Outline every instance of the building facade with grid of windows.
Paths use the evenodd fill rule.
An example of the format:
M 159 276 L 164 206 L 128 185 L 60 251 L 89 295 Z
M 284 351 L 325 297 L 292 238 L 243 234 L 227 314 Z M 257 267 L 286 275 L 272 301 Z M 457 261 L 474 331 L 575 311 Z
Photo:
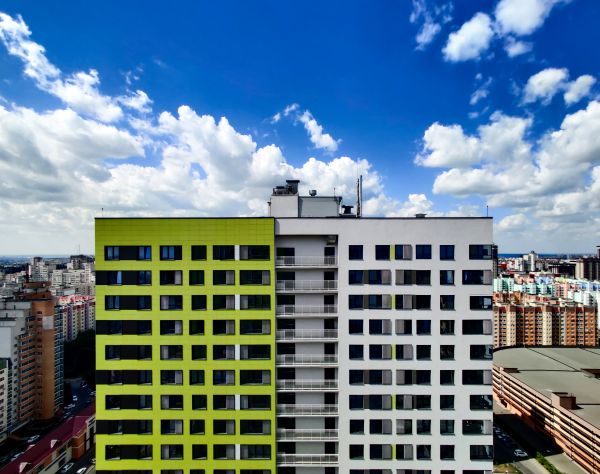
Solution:
M 269 218 L 195 219 L 98 219 L 96 226 L 97 264 L 98 471 L 104 472 L 160 472 L 164 474 L 338 474 L 387 474 L 447 473 L 484 474 L 492 471 L 492 302 L 492 220 L 487 218 L 361 218 L 339 211 L 341 198 L 333 196 L 300 196 L 293 180 L 287 186 L 274 188 Z

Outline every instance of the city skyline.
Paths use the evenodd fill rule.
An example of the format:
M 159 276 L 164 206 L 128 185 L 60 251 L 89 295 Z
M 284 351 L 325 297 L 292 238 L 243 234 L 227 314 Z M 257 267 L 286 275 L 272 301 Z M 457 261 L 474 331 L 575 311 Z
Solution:
M 352 205 L 357 175 L 364 175 L 365 215 L 411 216 L 420 211 L 432 216 L 487 215 L 495 216 L 495 241 L 505 253 L 534 248 L 541 253 L 593 253 L 599 228 L 598 204 L 600 107 L 597 84 L 598 60 L 592 49 L 600 34 L 593 27 L 600 5 L 580 1 L 504 0 L 475 5 L 471 2 L 414 0 L 396 5 L 376 4 L 365 10 L 357 3 L 285 7 L 268 1 L 260 4 L 178 5 L 165 10 L 104 2 L 93 7 L 72 2 L 49 5 L 7 1 L 0 16 L 0 66 L 2 73 L 0 84 L 0 224 L 6 230 L 0 238 L 0 254 L 70 254 L 81 244 L 81 253 L 92 252 L 94 216 L 267 216 L 265 190 L 286 178 L 301 178 L 304 188 L 341 195 Z

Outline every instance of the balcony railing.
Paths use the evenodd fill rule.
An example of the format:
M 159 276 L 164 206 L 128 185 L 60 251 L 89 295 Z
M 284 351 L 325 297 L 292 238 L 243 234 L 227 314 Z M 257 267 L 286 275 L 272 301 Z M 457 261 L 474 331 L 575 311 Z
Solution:
M 334 440 L 338 438 L 338 429 L 332 429 L 277 429 L 277 440 L 310 440 L 314 441 L 325 440 Z
M 338 463 L 338 454 L 279 454 L 277 457 L 277 463 L 280 465 L 309 465 L 330 464 L 334 464 Z
M 315 292 L 336 291 L 338 287 L 338 283 L 337 280 L 276 280 L 276 290 L 282 292 Z
M 333 304 L 334 305 L 282 305 L 276 306 L 276 314 L 282 316 L 292 316 L 296 317 L 301 316 L 322 316 L 333 315 L 337 313 L 337 305 Z
M 290 329 L 288 330 L 282 330 L 276 331 L 276 339 L 281 341 L 302 340 L 336 339 L 338 336 L 338 329 Z
M 287 266 L 322 267 L 333 267 L 337 266 L 337 256 L 291 256 L 289 257 L 276 257 L 275 265 L 280 267 Z
M 339 361 L 337 355 L 333 354 L 285 354 L 276 356 L 276 362 L 281 365 L 318 365 L 335 364 Z
M 338 384 L 337 380 L 305 380 L 286 379 L 277 381 L 277 387 L 283 390 L 291 390 L 312 391 L 335 390 L 338 388 Z
M 283 415 L 303 415 L 310 416 L 333 415 L 338 414 L 338 405 L 330 404 L 282 404 L 277 406 L 277 413 Z

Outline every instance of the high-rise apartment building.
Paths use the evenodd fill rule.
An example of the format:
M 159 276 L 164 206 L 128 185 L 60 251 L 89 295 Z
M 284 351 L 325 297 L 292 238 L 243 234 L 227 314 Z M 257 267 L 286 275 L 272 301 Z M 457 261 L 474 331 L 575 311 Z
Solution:
M 63 346 L 62 321 L 59 314 L 55 314 L 54 302 L 46 284 L 39 282 L 25 283 L 22 293 L 15 293 L 13 298 L 0 300 L 0 360 L 4 361 L 5 389 L 4 402 L 0 404 L 0 438 L 7 436 L 17 428 L 33 420 L 48 420 L 55 416 L 63 402 Z
M 527 346 L 596 346 L 598 342 L 597 329 L 597 311 L 595 306 L 589 306 L 569 301 L 560 301 L 556 300 L 535 302 L 520 302 L 514 301 L 496 301 L 493 308 L 494 322 L 494 347 L 502 347 L 522 345 Z
M 133 472 L 245 474 L 287 473 L 310 474 L 484 473 L 492 470 L 491 331 L 492 226 L 489 218 L 361 218 L 339 211 L 341 198 L 333 196 L 299 196 L 296 181 L 274 189 L 268 218 L 234 218 L 96 219 L 97 291 L 97 467 L 100 472 Z

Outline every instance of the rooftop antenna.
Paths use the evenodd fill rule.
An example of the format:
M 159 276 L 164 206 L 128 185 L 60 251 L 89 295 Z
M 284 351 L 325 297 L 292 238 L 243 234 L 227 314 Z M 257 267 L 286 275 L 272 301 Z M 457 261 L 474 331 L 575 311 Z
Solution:
M 489 217 L 489 207 L 486 203 L 486 217 Z
M 103 206 L 101 209 L 101 215 L 103 218 Z

